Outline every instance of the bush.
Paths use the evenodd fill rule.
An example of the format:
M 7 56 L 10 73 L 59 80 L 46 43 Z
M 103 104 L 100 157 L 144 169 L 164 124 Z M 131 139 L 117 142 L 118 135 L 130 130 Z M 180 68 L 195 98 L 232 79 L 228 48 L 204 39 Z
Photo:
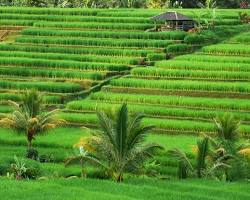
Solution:
M 227 179 L 230 181 L 233 181 L 245 179 L 249 178 L 250 171 L 250 167 L 248 163 L 245 159 L 241 157 L 236 157 L 238 158 L 233 159 L 230 164 L 231 168 L 229 168 L 228 173 Z
M 152 54 L 148 54 L 147 57 L 149 61 L 154 61 L 165 60 L 166 58 L 166 54 L 162 53 L 150 53 Z
M 44 155 L 46 154 L 39 156 L 39 161 L 42 163 L 54 162 L 54 160 L 53 155 Z
M 188 45 L 186 44 L 172 44 L 174 45 L 169 45 L 166 50 L 168 54 L 169 53 L 175 54 L 178 53 L 176 54 L 181 53 L 188 52 L 190 50 Z
M 29 148 L 28 150 L 27 148 L 26 154 L 26 158 L 32 159 L 33 160 L 37 160 L 38 158 L 39 153 L 38 152 L 37 150 L 33 148 Z
M 207 31 L 203 31 L 200 33 L 196 33 L 187 35 L 184 39 L 184 42 L 187 44 L 196 45 L 200 45 L 209 43 L 213 43 L 219 40 L 218 36 L 217 36 L 214 32 L 210 31 L 205 30 Z M 225 33 L 221 33 L 219 34 L 218 32 L 218 35 L 223 34 Z
M 191 35 L 187 35 L 184 39 L 184 42 L 187 44 L 196 45 L 200 45 L 204 43 L 205 43 L 206 39 L 207 38 L 203 35 L 199 34 L 189 34 Z
M 24 175 L 24 178 L 33 179 L 34 179 L 38 178 L 41 174 L 42 173 L 41 168 L 39 163 L 33 160 L 29 160 L 25 159 L 25 162 L 27 169 Z

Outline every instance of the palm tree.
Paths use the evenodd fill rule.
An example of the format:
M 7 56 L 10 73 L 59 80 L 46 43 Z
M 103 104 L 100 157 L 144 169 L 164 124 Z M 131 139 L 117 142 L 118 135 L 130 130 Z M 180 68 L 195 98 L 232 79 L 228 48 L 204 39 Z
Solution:
M 210 138 L 206 137 L 205 136 L 203 140 L 199 140 L 197 143 L 197 150 L 198 148 L 197 156 L 197 160 L 196 158 L 197 164 L 196 168 L 197 172 L 197 175 L 200 179 L 202 176 L 203 171 L 206 169 L 206 159 L 208 155 L 209 151 L 209 139 Z
M 230 168 L 226 168 L 225 171 L 226 178 L 227 180 L 231 180 L 230 171 L 237 171 L 237 175 L 244 171 L 242 163 L 247 162 L 244 156 L 242 156 L 242 151 L 246 150 L 249 146 L 250 145 L 245 142 L 243 144 L 241 140 L 240 121 L 235 119 L 233 115 L 228 113 L 223 114 L 225 115 L 221 115 L 214 119 L 215 123 L 216 131 L 216 137 L 213 141 L 213 145 L 218 152 L 220 152 L 220 154 L 216 158 L 223 159 L 228 165 L 232 166 Z
M 33 90 L 26 90 L 26 91 L 21 97 L 21 102 L 20 107 L 24 107 L 24 109 L 26 108 L 29 113 L 30 116 L 33 117 L 37 116 L 41 111 L 42 109 L 43 97 L 37 90 L 31 89 Z
M 224 115 L 216 116 L 218 117 L 214 119 L 217 136 L 218 139 L 222 141 L 230 141 L 235 142 L 239 139 L 240 135 L 240 121 L 236 120 L 232 114 L 226 113 Z
M 208 155 L 209 151 L 209 141 L 208 137 L 205 137 L 201 140 L 197 141 L 197 147 L 196 164 L 197 165 L 193 166 L 187 155 L 183 152 L 178 149 L 174 149 L 169 151 L 170 154 L 172 155 L 177 159 L 178 163 L 178 174 L 179 178 L 187 178 L 189 172 L 194 173 L 196 173 L 197 177 L 200 178 L 203 176 L 204 172 L 206 169 L 206 159 Z
M 79 150 L 79 152 L 74 155 L 70 157 L 65 160 L 65 166 L 71 165 L 72 164 L 76 164 L 74 163 L 79 162 L 81 166 L 81 178 L 86 177 L 86 172 L 84 170 L 84 164 L 92 164 L 106 169 L 108 168 L 104 165 L 97 159 L 82 147 L 80 147 Z
M 123 180 L 123 175 L 125 171 L 133 172 L 140 169 L 143 164 L 147 158 L 151 157 L 156 150 L 162 148 L 156 144 L 143 144 L 143 143 L 148 132 L 152 130 L 153 126 L 142 126 L 141 122 L 145 115 L 140 114 L 136 114 L 133 118 L 129 119 L 128 109 L 126 104 L 123 104 L 118 112 L 115 120 L 113 120 L 106 114 L 102 112 L 98 112 L 98 116 L 101 129 L 101 131 L 95 134 L 99 139 L 93 143 L 95 147 L 97 153 L 98 159 L 104 161 L 108 167 L 112 177 L 119 182 Z
M 57 126 L 62 125 L 66 121 L 59 119 L 57 119 L 55 115 L 58 110 L 55 110 L 45 113 L 40 114 L 40 110 L 42 101 L 38 100 L 40 99 L 39 94 L 33 91 L 27 93 L 22 97 L 23 101 L 19 104 L 11 101 L 8 102 L 14 107 L 13 113 L 7 115 L 0 120 L 0 124 L 5 127 L 13 129 L 18 133 L 22 134 L 25 133 L 27 140 L 29 150 L 32 146 L 32 142 L 37 134 L 45 133 L 47 130 L 55 128 Z

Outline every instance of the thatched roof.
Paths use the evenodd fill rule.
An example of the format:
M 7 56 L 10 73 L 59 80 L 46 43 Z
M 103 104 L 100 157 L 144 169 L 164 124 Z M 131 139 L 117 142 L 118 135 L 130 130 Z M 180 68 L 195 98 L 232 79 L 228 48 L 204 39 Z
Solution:
M 193 21 L 193 19 L 189 17 L 182 14 L 178 13 L 175 11 L 169 11 L 171 12 L 166 12 L 158 15 L 151 18 L 151 20 L 158 21 Z

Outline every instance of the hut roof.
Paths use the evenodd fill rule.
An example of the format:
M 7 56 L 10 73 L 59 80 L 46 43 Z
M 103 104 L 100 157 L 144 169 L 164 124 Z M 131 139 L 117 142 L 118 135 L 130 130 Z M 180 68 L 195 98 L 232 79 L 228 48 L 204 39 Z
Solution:
M 182 14 L 178 13 L 175 11 L 169 11 L 171 12 L 166 12 L 155 16 L 151 18 L 151 20 L 158 21 L 193 21 L 193 19 L 189 17 Z

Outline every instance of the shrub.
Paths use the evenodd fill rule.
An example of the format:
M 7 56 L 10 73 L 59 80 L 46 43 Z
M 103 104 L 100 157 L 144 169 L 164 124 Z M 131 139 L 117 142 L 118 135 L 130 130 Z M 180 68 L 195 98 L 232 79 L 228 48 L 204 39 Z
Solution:
M 26 154 L 26 158 L 32 159 L 33 160 L 37 160 L 38 158 L 39 153 L 38 152 L 37 150 L 33 148 L 29 148 L 28 150 L 27 148 Z
M 152 54 L 148 54 L 147 57 L 149 61 L 157 61 L 166 59 L 166 54 L 162 53 L 150 53 Z
M 188 52 L 190 50 L 188 45 L 186 44 L 172 44 L 174 45 L 169 45 L 166 49 L 167 53 L 174 53 L 172 54 L 178 53 L 176 54 L 181 53 Z
M 200 45 L 206 42 L 206 37 L 202 35 L 198 34 L 189 34 L 191 35 L 187 35 L 184 39 L 184 42 L 187 44 L 196 45 Z

